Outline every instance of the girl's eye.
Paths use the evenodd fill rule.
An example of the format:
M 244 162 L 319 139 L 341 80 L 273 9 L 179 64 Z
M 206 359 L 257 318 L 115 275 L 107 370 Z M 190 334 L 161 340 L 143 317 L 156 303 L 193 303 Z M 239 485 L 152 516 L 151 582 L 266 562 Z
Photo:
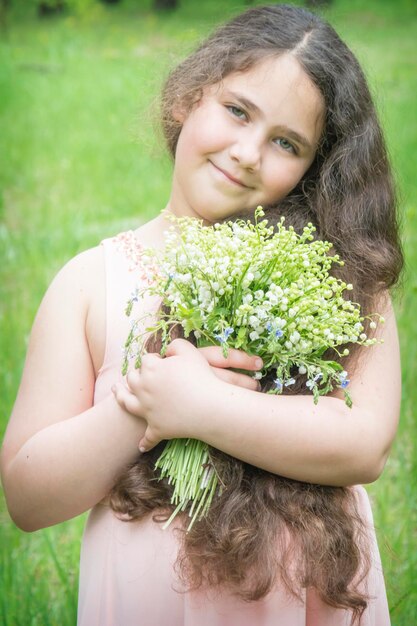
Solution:
M 293 144 L 284 138 L 276 138 L 278 139 L 274 140 L 276 144 L 283 148 L 286 151 L 294 153 L 292 154 L 297 154 L 297 151 Z
M 247 116 L 245 112 L 240 108 L 236 106 L 232 105 L 227 105 L 226 107 L 229 112 L 234 116 L 242 120 L 246 120 Z

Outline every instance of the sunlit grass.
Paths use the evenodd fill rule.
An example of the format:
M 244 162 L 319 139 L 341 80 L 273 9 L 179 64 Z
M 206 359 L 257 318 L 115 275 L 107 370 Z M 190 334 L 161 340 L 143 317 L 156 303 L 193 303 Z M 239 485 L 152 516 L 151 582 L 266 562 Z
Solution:
M 5 33 L 0 38 L 0 190 L 0 291 L 1 307 L 0 370 L 2 383 L 0 428 L 3 432 L 17 390 L 30 326 L 45 288 L 58 268 L 77 252 L 97 243 L 103 238 L 147 220 L 166 204 L 171 167 L 153 123 L 157 116 L 156 94 L 167 69 L 219 21 L 247 5 L 239 0 L 229 2 L 184 0 L 176 13 L 160 17 L 150 12 L 150 1 L 127 1 L 117 8 L 99 5 L 91 12 L 76 16 L 70 14 L 41 22 L 23 2 L 16 2 Z M 396 300 L 402 349 L 404 387 L 400 431 L 383 476 L 370 487 L 394 626 L 410 626 L 415 621 L 417 561 L 417 494 L 416 427 L 417 327 L 414 317 L 417 306 L 417 198 L 415 171 L 417 148 L 416 98 L 417 88 L 417 20 L 413 2 L 363 2 L 335 0 L 328 15 L 359 56 L 370 79 L 378 103 L 400 187 L 408 271 L 403 292 Z M 75 623 L 79 550 L 83 517 L 28 536 L 13 527 L 2 503 L 0 515 L 2 544 L 0 554 L 0 621 L 7 625 L 70 625 Z

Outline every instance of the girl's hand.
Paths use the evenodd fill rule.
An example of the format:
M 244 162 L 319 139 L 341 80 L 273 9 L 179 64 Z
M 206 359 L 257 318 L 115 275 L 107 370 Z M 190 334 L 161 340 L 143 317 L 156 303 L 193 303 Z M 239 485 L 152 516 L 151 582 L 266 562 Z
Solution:
M 240 350 L 229 348 L 228 355 L 225 359 L 223 355 L 221 347 L 215 346 L 199 348 L 199 352 L 204 356 L 211 367 L 215 375 L 220 379 L 228 383 L 252 390 L 256 391 L 260 390 L 260 382 L 251 376 L 237 372 L 231 371 L 234 369 L 245 370 L 254 372 L 260 370 L 263 365 L 262 359 L 258 357 L 250 355 Z M 171 356 L 177 354 L 177 342 L 183 340 L 175 340 L 169 346 L 167 352 L 167 356 Z
M 223 356 L 221 348 L 215 346 L 197 349 L 189 342 L 183 339 L 177 339 L 170 344 L 167 351 L 167 359 L 155 354 L 144 355 L 140 371 L 134 370 L 129 372 L 127 378 L 128 388 L 120 383 L 114 386 L 113 391 L 118 402 L 122 407 L 131 413 L 146 420 L 148 424 L 145 434 L 139 445 L 140 451 L 147 451 L 163 439 L 170 439 L 176 437 L 188 437 L 199 438 L 197 434 L 198 422 L 198 409 L 201 404 L 208 401 L 212 393 L 219 393 L 218 388 L 220 381 L 257 391 L 259 383 L 248 375 L 231 371 L 227 368 L 233 368 L 254 371 L 262 367 L 262 360 L 238 350 L 230 349 L 227 359 Z

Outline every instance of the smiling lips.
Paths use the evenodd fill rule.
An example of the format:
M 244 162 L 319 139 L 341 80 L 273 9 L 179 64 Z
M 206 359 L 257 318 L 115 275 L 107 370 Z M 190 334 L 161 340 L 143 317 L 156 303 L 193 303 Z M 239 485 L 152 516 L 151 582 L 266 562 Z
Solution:
M 210 162 L 216 170 L 220 172 L 230 181 L 236 185 L 243 188 L 252 188 L 244 183 L 239 179 L 235 177 L 225 170 L 216 165 L 211 161 Z

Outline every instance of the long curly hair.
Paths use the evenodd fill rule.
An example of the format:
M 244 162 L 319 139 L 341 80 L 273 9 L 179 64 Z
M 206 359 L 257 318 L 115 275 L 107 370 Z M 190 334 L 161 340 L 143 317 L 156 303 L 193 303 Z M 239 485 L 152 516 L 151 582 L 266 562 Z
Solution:
M 365 314 L 371 311 L 378 295 L 398 282 L 403 262 L 398 227 L 394 186 L 383 137 L 366 79 L 355 57 L 330 25 L 306 10 L 288 5 L 274 5 L 250 9 L 218 29 L 168 76 L 162 94 L 162 124 L 168 148 L 174 158 L 181 125 L 174 115 L 175 106 L 189 112 L 202 97 L 204 88 L 217 83 L 232 72 L 245 72 L 266 57 L 291 54 L 323 95 L 326 111 L 324 129 L 314 162 L 295 189 L 275 206 L 266 207 L 270 224 L 282 216 L 299 231 L 309 220 L 316 226 L 319 237 L 332 241 L 346 265 L 338 271 L 341 278 L 354 285 L 352 298 L 360 303 Z M 293 594 L 299 597 L 303 589 L 314 588 L 325 603 L 333 607 L 351 610 L 352 622 L 359 621 L 368 601 L 365 581 L 370 562 L 369 530 L 359 514 L 355 489 L 315 485 L 278 476 L 211 449 L 212 462 L 227 487 L 219 498 L 215 499 L 207 517 L 195 524 L 189 533 L 183 531 L 177 563 L 179 574 L 189 589 L 222 585 L 242 599 L 252 601 L 263 598 L 279 580 Z M 159 522 L 169 518 L 171 488 L 165 481 L 156 481 L 153 466 L 163 447 L 162 441 L 154 450 L 137 458 L 119 478 L 110 495 L 110 505 L 123 519 L 136 520 L 150 514 Z M 147 349 L 158 351 L 160 339 L 152 337 Z M 353 352 L 349 366 L 353 367 L 357 353 Z

